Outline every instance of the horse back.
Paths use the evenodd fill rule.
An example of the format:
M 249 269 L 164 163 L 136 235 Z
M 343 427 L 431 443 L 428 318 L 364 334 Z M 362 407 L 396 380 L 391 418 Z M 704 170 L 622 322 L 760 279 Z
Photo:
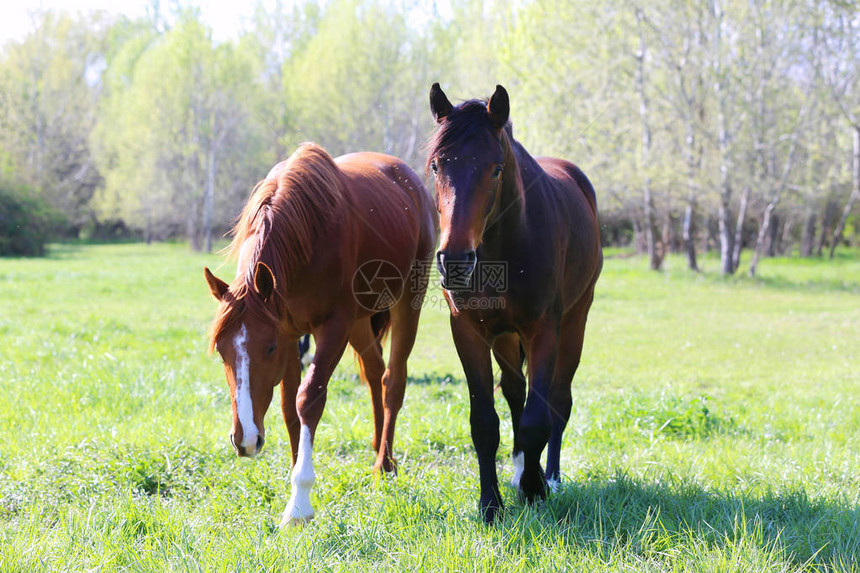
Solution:
M 596 218 L 597 212 L 597 204 L 596 193 L 590 181 L 581 169 L 573 163 L 563 159 L 552 157 L 540 157 L 535 159 L 541 167 L 554 182 L 557 187 L 563 192 L 581 193 L 587 201 L 592 213 Z
M 356 233 L 365 256 L 372 255 L 387 260 L 393 257 L 398 260 L 407 254 L 410 261 L 430 254 L 435 245 L 435 226 L 434 207 L 427 191 L 417 174 L 400 159 L 384 154 L 372 152 L 357 152 L 338 157 L 334 160 L 345 176 L 348 198 L 353 212 L 345 215 L 355 221 Z

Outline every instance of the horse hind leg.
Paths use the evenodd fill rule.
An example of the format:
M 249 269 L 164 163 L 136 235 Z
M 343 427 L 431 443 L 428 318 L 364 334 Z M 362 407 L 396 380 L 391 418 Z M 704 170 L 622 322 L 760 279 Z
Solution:
M 378 452 L 381 441 L 383 426 L 382 379 L 385 370 L 385 366 L 380 347 L 373 332 L 370 319 L 366 318 L 356 321 L 350 334 L 349 343 L 357 354 L 360 370 L 360 377 L 370 390 L 374 421 L 374 434 L 372 443 L 374 452 Z
M 559 342 L 559 352 L 556 364 L 554 380 L 550 392 L 551 431 L 547 449 L 546 479 L 551 488 L 556 489 L 560 481 L 560 456 L 563 434 L 570 416 L 572 405 L 571 384 L 581 359 L 587 315 L 593 298 L 593 291 L 589 291 L 564 317 L 561 328 Z
M 558 351 L 558 323 L 549 318 L 536 326 L 527 344 L 529 390 L 514 445 L 516 462 L 518 454 L 522 454 L 522 469 L 518 491 L 521 498 L 528 502 L 546 497 L 546 484 L 545 475 L 540 462 L 542 454 L 548 443 L 552 428 L 551 415 L 550 393 Z
M 396 472 L 396 462 L 393 456 L 393 445 L 396 420 L 404 400 L 407 375 L 407 361 L 415 342 L 420 314 L 420 307 L 414 309 L 409 297 L 405 297 L 391 309 L 390 346 L 388 365 L 382 378 L 384 416 L 383 420 L 382 441 L 379 445 L 377 459 L 373 469 L 389 473 Z
M 514 441 L 515 445 L 526 397 L 526 381 L 522 371 L 525 356 L 522 350 L 518 334 L 511 333 L 498 336 L 495 340 L 493 346 L 493 354 L 501 372 L 500 383 L 503 395 L 510 408 Z M 514 473 L 511 484 L 518 488 L 523 469 L 523 454 L 515 450 L 512 454 Z

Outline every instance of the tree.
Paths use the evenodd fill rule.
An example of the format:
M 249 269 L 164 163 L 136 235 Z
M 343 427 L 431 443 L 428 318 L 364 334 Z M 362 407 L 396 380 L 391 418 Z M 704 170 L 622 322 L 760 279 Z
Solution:
M 371 150 L 397 155 L 415 167 L 420 165 L 418 153 L 422 136 L 428 131 L 430 120 L 422 94 L 426 93 L 427 61 L 423 45 L 407 27 L 403 14 L 381 2 L 358 2 L 354 0 L 337 0 L 326 7 L 316 34 L 285 63 L 283 92 L 288 116 L 287 138 L 292 145 L 304 140 L 313 140 L 324 146 L 332 155 L 361 150 Z
M 105 22 L 101 17 L 75 19 L 45 11 L 36 15 L 36 29 L 21 42 L 7 46 L 0 59 L 0 147 L 6 156 L 7 168 L 44 201 L 66 216 L 67 223 L 74 231 L 92 217 L 89 202 L 102 181 L 90 149 L 89 136 L 96 122 L 98 97 L 100 92 L 99 70 L 104 66 Z
M 116 214 L 133 224 L 144 228 L 148 239 L 177 234 L 182 228 L 193 249 L 211 249 L 213 228 L 217 218 L 222 222 L 232 216 L 218 216 L 219 208 L 234 214 L 236 199 L 260 176 L 258 162 L 263 125 L 253 113 L 253 102 L 257 99 L 256 66 L 246 51 L 238 50 L 231 44 L 214 45 L 209 31 L 194 12 L 183 12 L 174 27 L 162 35 L 145 29 L 128 40 L 108 71 L 110 90 L 105 100 L 97 137 L 103 142 L 100 156 L 106 175 L 106 186 L 100 202 L 103 213 Z
M 819 72 L 830 89 L 830 94 L 839 107 L 852 132 L 852 176 L 853 186 L 833 234 L 829 256 L 833 258 L 836 247 L 841 240 L 848 220 L 855 204 L 860 200 L 860 88 L 860 20 L 855 9 L 850 5 L 834 1 L 823 4 L 824 18 L 820 25 L 821 40 L 817 45 L 820 50 L 819 59 Z

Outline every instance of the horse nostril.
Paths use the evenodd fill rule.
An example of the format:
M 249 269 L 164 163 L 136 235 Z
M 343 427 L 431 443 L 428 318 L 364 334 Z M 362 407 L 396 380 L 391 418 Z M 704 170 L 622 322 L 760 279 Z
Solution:
M 258 453 L 261 450 L 263 446 L 265 441 L 262 435 L 257 435 L 256 449 Z
M 238 448 L 236 445 L 235 441 L 235 437 L 233 433 L 230 433 L 229 436 L 230 443 L 234 450 L 238 450 Z
M 470 273 L 474 271 L 476 265 L 477 259 L 476 251 L 472 250 L 465 254 L 465 262 L 467 265 Z

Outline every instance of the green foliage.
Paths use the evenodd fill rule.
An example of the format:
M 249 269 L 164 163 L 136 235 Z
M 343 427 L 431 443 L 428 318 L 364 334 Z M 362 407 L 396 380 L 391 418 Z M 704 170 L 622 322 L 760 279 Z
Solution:
M 213 218 L 223 230 L 254 181 L 260 177 L 261 124 L 253 113 L 259 87 L 254 82 L 258 64 L 249 53 L 230 44 L 214 45 L 210 31 L 193 11 L 182 12 L 175 26 L 163 34 L 131 25 L 106 72 L 107 95 L 102 99 L 102 120 L 96 129 L 97 157 L 107 180 L 98 201 L 102 216 L 123 218 L 129 224 L 145 230 L 148 237 L 163 238 L 183 234 L 199 249 L 204 231 L 211 228 Z M 212 204 L 206 204 L 206 186 L 212 186 Z
M 61 14 L 44 12 L 38 15 L 37 27 L 19 43 L 9 44 L 0 56 L 0 126 L 0 157 L 4 156 L 11 176 L 38 191 L 43 200 L 64 213 L 66 221 L 73 229 L 91 217 L 90 201 L 101 182 L 89 145 L 89 136 L 96 119 L 98 93 L 96 75 L 100 65 L 106 26 L 98 15 L 74 18 Z
M 267 446 L 255 460 L 237 459 L 229 447 L 230 398 L 220 362 L 206 353 L 206 332 L 216 306 L 202 277 L 202 267 L 222 264 L 219 257 L 189 253 L 185 245 L 52 245 L 47 259 L 5 260 L 0 266 L 0 388 L 0 443 L 0 569 L 38 571 L 68 568 L 116 570 L 284 570 L 857 571 L 860 440 L 860 388 L 854 348 L 860 335 L 860 252 L 846 250 L 833 262 L 775 258 L 756 279 L 719 276 L 718 260 L 704 257 L 702 274 L 690 276 L 679 258 L 669 257 L 664 273 L 649 273 L 646 260 L 610 251 L 589 320 L 583 361 L 573 386 L 574 406 L 562 449 L 563 485 L 547 502 L 526 507 L 510 488 L 502 487 L 507 509 L 497 526 L 484 527 L 477 514 L 477 466 L 470 436 L 468 393 L 451 339 L 447 308 L 428 305 L 423 311 L 395 446 L 401 470 L 395 480 L 372 477 L 370 400 L 351 356 L 345 356 L 330 384 L 326 409 L 314 442 L 316 520 L 304 527 L 279 531 L 277 525 L 289 494 L 290 449 L 276 399 L 266 419 Z M 503 484 L 512 476 L 510 419 L 502 396 L 497 395 L 503 435 L 497 462 Z
M 726 417 L 715 412 L 712 401 L 703 395 L 691 397 L 661 394 L 655 404 L 652 396 L 627 397 L 622 404 L 618 404 L 614 414 L 598 431 L 610 428 L 614 431 L 631 431 L 640 433 L 652 439 L 657 439 L 665 436 L 671 439 L 706 439 L 716 434 L 734 431 L 736 425 L 732 416 Z
M 323 145 L 334 155 L 360 150 L 378 151 L 396 155 L 418 168 L 422 160 L 418 156 L 421 142 L 431 123 L 429 114 L 419 102 L 418 91 L 426 80 L 428 49 L 420 30 L 409 28 L 402 13 L 393 9 L 390 1 L 358 2 L 354 0 L 338 0 L 327 5 L 314 35 L 285 62 L 283 70 L 283 92 L 288 115 L 287 140 L 292 144 L 312 139 Z
M 62 228 L 64 221 L 60 213 L 35 194 L 28 187 L 11 183 L 0 178 L 0 256 L 44 256 L 46 243 L 56 236 L 58 229 Z
M 439 80 L 453 100 L 487 96 L 499 82 L 510 90 L 515 135 L 536 155 L 558 155 L 578 163 L 594 182 L 609 240 L 642 245 L 644 183 L 647 175 L 665 249 L 680 249 L 681 221 L 690 204 L 696 244 L 715 243 L 721 191 L 727 193 L 724 226 L 735 227 L 740 194 L 750 191 L 741 236 L 745 245 L 754 242 L 765 206 L 779 195 L 773 215 L 773 253 L 788 252 L 801 238 L 826 245 L 836 224 L 823 215 L 844 208 L 851 189 L 850 125 L 857 123 L 856 83 L 860 28 L 849 5 L 726 1 L 711 5 L 687 0 L 661 0 L 640 6 L 616 0 L 598 5 L 589 2 L 480 0 L 436 4 L 395 0 L 306 0 L 296 3 L 256 3 L 233 39 L 216 42 L 201 10 L 178 3 L 136 19 L 98 14 L 73 17 L 51 11 L 40 14 L 34 32 L 0 52 L 0 172 L 34 187 L 67 216 L 70 234 L 90 235 L 100 220 L 119 220 L 148 239 L 187 237 L 193 248 L 208 248 L 211 237 L 229 229 L 254 183 L 304 141 L 317 141 L 336 155 L 363 149 L 396 154 L 420 172 L 426 160 L 422 145 L 433 129 L 426 98 L 430 83 Z M 644 86 L 641 95 L 635 87 L 640 48 Z M 649 153 L 643 155 L 645 124 L 650 134 Z M 725 149 L 720 149 L 720 124 L 725 124 Z M 851 225 L 842 235 L 856 241 Z

